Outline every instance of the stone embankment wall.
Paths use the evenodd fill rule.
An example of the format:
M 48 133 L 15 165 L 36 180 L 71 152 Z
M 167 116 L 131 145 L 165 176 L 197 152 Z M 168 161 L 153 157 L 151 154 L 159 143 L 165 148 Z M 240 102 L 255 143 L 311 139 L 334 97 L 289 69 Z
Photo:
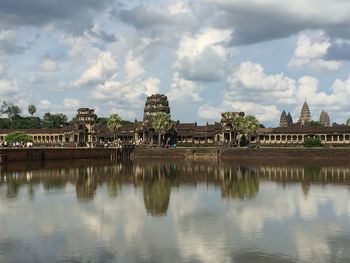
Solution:
M 337 160 L 350 161 L 350 148 L 342 148 L 344 149 L 337 148 L 333 149 L 319 148 L 266 148 L 252 149 L 240 148 L 242 149 L 234 148 L 181 148 L 173 149 L 169 148 L 165 149 L 151 148 L 136 148 L 132 155 L 132 159 L 136 160 L 139 159 L 151 159 L 188 160 L 265 160 L 273 160 L 277 159 L 296 160 Z
M 4 148 L 0 150 L 0 162 L 3 163 L 9 161 L 20 161 L 43 160 L 62 160 L 85 159 L 97 159 L 112 158 L 116 158 L 116 149 L 110 148 Z
M 333 160 L 348 162 L 350 163 L 350 148 L 337 148 L 331 149 L 321 148 L 317 149 L 295 148 L 262 148 L 258 149 L 216 148 L 178 148 L 174 149 L 170 148 L 138 148 L 128 151 L 124 149 L 124 151 L 118 150 L 111 148 L 5 148 L 0 150 L 0 163 L 11 161 L 51 160 L 97 159 L 129 159 L 129 152 L 131 155 L 131 159 L 134 160 L 150 159 L 155 160 L 191 160 L 215 161 L 222 160 L 226 161 L 237 160 L 248 160 L 252 161 L 265 160 Z

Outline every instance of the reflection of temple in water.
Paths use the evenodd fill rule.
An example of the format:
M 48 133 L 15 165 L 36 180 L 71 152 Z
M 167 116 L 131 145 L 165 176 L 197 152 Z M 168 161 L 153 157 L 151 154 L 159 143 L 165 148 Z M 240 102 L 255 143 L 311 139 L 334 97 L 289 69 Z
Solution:
M 183 185 L 189 185 L 195 187 L 200 184 L 220 189 L 222 198 L 233 199 L 247 199 L 258 198 L 259 186 L 260 181 L 273 181 L 284 184 L 291 184 L 300 183 L 302 191 L 306 197 L 313 184 L 343 184 L 350 185 L 350 167 L 303 166 L 299 165 L 290 166 L 284 165 L 257 165 L 180 162 L 168 163 L 151 163 L 147 162 L 118 164 L 105 161 L 92 165 L 86 162 L 71 164 L 60 163 L 43 165 L 19 167 L 21 166 L 3 168 L 0 172 L 0 194 L 3 190 L 7 198 L 17 198 L 21 188 L 26 188 L 29 198 L 35 198 L 35 190 L 41 186 L 46 192 L 63 190 L 68 186 L 74 186 L 78 200 L 88 201 L 93 199 L 98 192 L 99 186 L 104 186 L 110 198 L 116 198 L 122 190 L 123 185 L 130 185 L 143 191 L 143 198 L 146 211 L 153 216 L 161 216 L 166 215 L 170 200 L 172 188 L 177 188 Z

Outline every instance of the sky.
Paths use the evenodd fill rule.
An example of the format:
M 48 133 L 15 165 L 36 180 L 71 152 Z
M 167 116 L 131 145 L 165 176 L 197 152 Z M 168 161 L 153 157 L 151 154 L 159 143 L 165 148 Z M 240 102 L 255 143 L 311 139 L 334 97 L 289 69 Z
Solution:
M 177 0 L 73 0 L 0 0 L 0 100 L 19 105 L 26 116 L 29 103 L 37 106 L 37 117 L 46 112 L 59 112 L 73 117 L 79 107 L 94 108 L 99 116 L 108 116 L 112 113 L 117 113 L 125 120 L 142 120 L 144 103 L 147 96 L 158 93 L 168 95 L 172 119 L 184 122 L 212 123 L 220 120 L 220 113 L 227 111 L 243 111 L 247 114 L 256 116 L 261 123 L 268 127 L 278 126 L 281 111 L 291 112 L 294 122 L 298 119 L 302 105 L 307 100 L 313 119 L 317 121 L 323 109 L 329 113 L 332 122 L 344 123 L 350 116 L 350 1 L 344 0 Z

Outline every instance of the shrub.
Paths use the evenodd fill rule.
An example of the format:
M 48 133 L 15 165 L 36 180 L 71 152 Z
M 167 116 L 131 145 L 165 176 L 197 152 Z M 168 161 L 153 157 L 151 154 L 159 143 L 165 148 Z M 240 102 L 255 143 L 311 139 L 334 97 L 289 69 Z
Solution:
M 18 142 L 28 142 L 32 141 L 32 137 L 24 133 L 20 132 L 17 131 L 9 134 L 5 137 L 5 141 L 10 144 Z
M 322 144 L 320 139 L 317 135 L 316 137 L 309 137 L 305 138 L 304 143 L 304 147 L 322 147 Z

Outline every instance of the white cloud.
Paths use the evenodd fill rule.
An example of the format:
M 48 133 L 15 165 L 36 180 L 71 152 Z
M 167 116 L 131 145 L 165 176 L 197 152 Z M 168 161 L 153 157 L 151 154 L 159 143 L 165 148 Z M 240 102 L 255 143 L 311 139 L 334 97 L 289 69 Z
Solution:
M 259 64 L 248 61 L 240 64 L 232 73 L 228 80 L 228 84 L 225 92 L 223 96 L 223 102 L 215 107 L 209 104 L 202 105 L 198 111 L 198 115 L 203 118 L 208 119 L 217 120 L 220 112 L 227 111 L 244 111 L 248 114 L 254 115 L 262 122 L 277 122 L 282 111 L 286 107 L 293 107 L 298 114 L 303 101 L 307 101 L 312 111 L 319 111 L 325 110 L 334 115 L 341 113 L 349 114 L 348 103 L 350 99 L 350 77 L 344 81 L 337 79 L 333 84 L 328 93 L 321 91 L 316 78 L 309 76 L 304 76 L 297 80 L 287 77 L 283 73 L 272 75 L 266 74 L 263 67 Z M 336 117 L 336 121 L 344 121 Z
M 70 117 L 74 116 L 76 112 L 76 110 L 80 107 L 81 103 L 79 100 L 71 98 L 64 98 L 60 104 L 53 103 L 48 100 L 40 100 L 40 101 L 37 107 L 38 112 L 43 114 L 44 113 L 48 112 L 55 113 L 62 113 Z
M 85 85 L 91 85 L 102 82 L 110 77 L 117 72 L 116 71 L 117 66 L 116 62 L 109 51 L 105 51 L 107 52 L 101 52 L 97 59 L 93 61 L 91 61 L 89 66 L 82 74 L 79 79 L 73 82 L 72 85 L 74 87 L 81 87 Z
M 222 79 L 227 71 L 227 60 L 229 56 L 229 51 L 225 46 L 231 37 L 231 30 L 222 30 L 211 28 L 204 28 L 199 32 L 192 36 L 188 34 L 183 36 L 180 41 L 179 46 L 176 52 L 176 60 L 174 64 L 174 69 L 178 70 L 181 75 L 186 79 L 190 80 L 213 81 Z
M 134 79 L 139 77 L 145 74 L 146 73 L 144 69 L 141 65 L 142 61 L 141 62 L 141 58 L 135 58 L 131 52 L 129 52 L 126 58 L 124 68 L 125 71 L 127 76 L 127 79 Z
M 45 72 L 53 72 L 57 70 L 58 68 L 56 61 L 50 59 L 46 59 L 41 63 L 40 68 L 41 70 Z
M 79 108 L 81 104 L 79 100 L 71 98 L 64 98 L 63 101 L 63 105 L 64 109 L 69 110 L 74 110 L 74 111 L 78 109 Z
M 196 83 L 192 81 L 187 80 L 181 77 L 179 73 L 175 72 L 173 76 L 173 81 L 171 85 L 171 88 L 167 95 L 170 101 L 171 100 L 184 102 L 186 101 L 197 102 L 202 101 L 202 99 L 199 93 L 200 89 Z
M 288 65 L 289 68 L 299 70 L 305 67 L 309 67 L 314 70 L 319 71 L 335 71 L 339 70 L 342 64 L 341 62 L 334 60 L 325 60 L 324 57 L 326 56 L 327 52 L 331 45 L 329 39 L 322 37 L 318 41 L 312 39 L 308 35 L 302 34 L 299 38 L 296 50 Z
M 236 100 L 258 102 L 264 101 L 266 103 L 275 103 L 277 98 L 280 103 L 288 104 L 296 102 L 293 97 L 296 87 L 296 81 L 287 77 L 282 73 L 274 75 L 269 75 L 264 72 L 264 68 L 259 64 L 254 63 L 250 61 L 247 61 L 240 64 L 237 70 L 232 73 L 228 80 L 228 86 L 224 97 L 228 100 Z
M 117 110 L 122 117 L 126 118 L 130 118 L 132 113 L 135 113 L 135 109 L 139 109 L 143 107 L 144 103 L 146 97 L 159 92 L 160 79 L 148 76 L 146 71 L 142 66 L 141 62 L 142 62 L 141 58 L 135 57 L 130 53 L 126 55 L 124 62 L 124 68 L 125 74 L 120 76 L 118 75 L 114 75 L 109 79 L 96 86 L 91 92 L 90 96 L 92 100 L 105 103 L 106 104 L 112 106 L 112 109 Z M 115 105 L 119 105 L 116 109 Z
M 51 104 L 50 101 L 46 100 L 40 100 L 39 105 L 38 103 L 37 109 L 40 111 L 47 111 L 51 108 Z

